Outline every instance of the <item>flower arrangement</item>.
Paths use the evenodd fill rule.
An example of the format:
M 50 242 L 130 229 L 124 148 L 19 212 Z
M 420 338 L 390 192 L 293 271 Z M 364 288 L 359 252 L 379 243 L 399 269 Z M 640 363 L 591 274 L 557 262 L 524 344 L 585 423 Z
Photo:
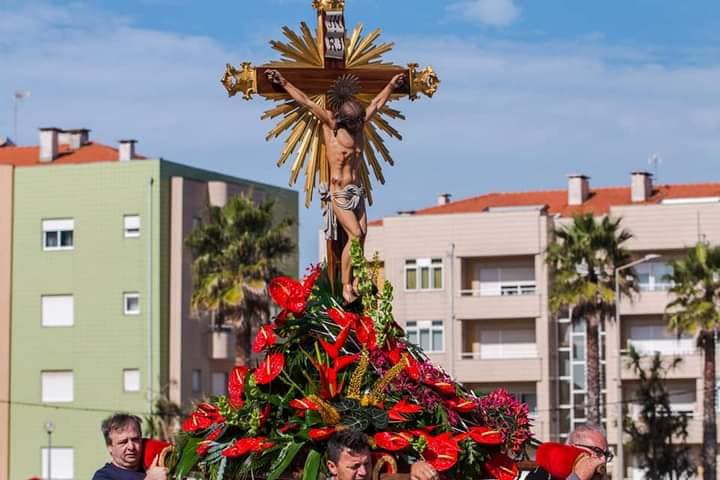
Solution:
M 392 286 L 386 281 L 381 289 L 374 288 L 378 265 L 366 261 L 358 243 L 351 248 L 354 271 L 362 299 L 349 307 L 342 307 L 340 296 L 333 292 L 325 271 L 315 266 L 301 282 L 284 276 L 274 279 L 268 287 L 272 299 L 283 309 L 272 324 L 261 327 L 253 344 L 253 351 L 266 354 L 254 370 L 238 365 L 229 374 L 227 395 L 199 405 L 182 424 L 171 475 L 180 480 L 194 470 L 211 480 L 259 477 L 275 480 L 301 471 L 304 480 L 316 480 L 323 467 L 324 443 L 336 432 L 347 428 L 363 431 L 370 437 L 374 455 L 387 458 L 376 466 L 408 465 L 422 458 L 447 478 L 479 478 L 485 474 L 503 480 L 517 478 L 518 470 L 514 461 L 520 458 L 531 438 L 527 407 L 501 389 L 479 399 L 428 360 L 418 347 L 408 342 L 391 314 Z

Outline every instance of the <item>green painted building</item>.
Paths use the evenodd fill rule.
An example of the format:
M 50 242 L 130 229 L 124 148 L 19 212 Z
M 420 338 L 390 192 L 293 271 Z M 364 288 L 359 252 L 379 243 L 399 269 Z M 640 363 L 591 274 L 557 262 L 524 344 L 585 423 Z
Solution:
M 12 207 L 3 206 L 1 212 L 11 212 L 11 244 L 1 247 L 11 252 L 9 320 L 0 314 L 0 327 L 10 331 L 9 378 L 0 379 L 9 383 L 9 422 L 5 429 L 9 462 L 4 463 L 0 447 L 0 466 L 10 465 L 0 478 L 26 479 L 36 475 L 47 479 L 49 467 L 53 479 L 89 478 L 108 458 L 99 430 L 101 420 L 117 409 L 145 416 L 153 398 L 165 391 L 171 400 L 186 405 L 199 398 L 224 391 L 228 371 L 235 362 L 231 333 L 211 330 L 208 320 L 190 313 L 191 259 L 183 239 L 202 220 L 209 205 L 223 205 L 232 195 L 247 194 L 256 199 L 275 198 L 277 214 L 297 219 L 297 192 L 159 160 L 137 158 L 132 141 L 123 142 L 117 150 L 87 141 L 87 130 L 79 140 L 70 132 L 43 128 L 39 147 L 29 154 L 20 147 L 0 147 L 0 164 L 15 164 L 11 167 L 0 168 L 0 180 L 12 184 Z M 54 158 L 43 161 L 44 142 L 56 142 Z M 288 260 L 287 272 L 297 274 L 297 257 Z M 38 161 L 24 166 L 23 155 L 36 157 Z M 50 466 L 47 461 L 48 443 L 52 443 Z M 46 433 L 45 423 L 52 422 L 52 435 Z M 0 278 L 5 270 L 0 253 Z

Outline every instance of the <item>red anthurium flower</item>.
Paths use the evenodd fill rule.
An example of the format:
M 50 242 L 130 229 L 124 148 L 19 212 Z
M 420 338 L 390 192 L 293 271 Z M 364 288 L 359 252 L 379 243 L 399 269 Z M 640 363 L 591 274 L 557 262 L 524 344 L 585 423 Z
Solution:
M 182 427 L 185 432 L 192 433 L 206 429 L 215 424 L 224 422 L 224 417 L 220 414 L 218 409 L 213 405 L 205 403 L 201 403 L 197 407 L 196 411 L 183 421 Z
M 274 443 L 266 441 L 266 437 L 256 437 L 252 438 L 242 438 L 238 439 L 230 446 L 223 450 L 222 455 L 226 457 L 239 457 L 251 452 L 256 453 L 262 452 L 264 450 L 271 447 Z
M 294 399 L 289 402 L 289 406 L 297 410 L 309 410 L 318 411 L 319 407 L 316 403 L 311 400 L 307 398 L 301 399 Z
M 359 341 L 370 350 L 373 350 L 377 348 L 376 338 L 376 334 L 374 326 L 374 322 L 372 318 L 364 315 L 356 325 L 356 333 Z
M 333 359 L 337 359 L 340 353 L 340 351 L 344 345 L 347 339 L 351 326 L 352 325 L 345 325 L 341 330 L 337 336 L 335 342 L 332 344 L 321 338 L 319 341 L 321 345 L 328 355 Z
M 255 371 L 256 384 L 265 384 L 269 383 L 273 380 L 280 374 L 284 367 L 285 359 L 283 352 L 277 352 L 268 354 Z
M 207 452 L 212 444 L 224 431 L 223 427 L 219 427 L 214 429 L 209 433 L 205 439 L 200 442 L 196 449 L 196 453 L 200 456 L 203 456 L 207 454 Z
M 360 321 L 360 316 L 356 314 L 351 312 L 347 312 L 333 307 L 327 311 L 329 317 L 338 325 L 342 327 L 349 325 L 353 326 Z
M 475 403 L 471 401 L 466 399 L 456 398 L 457 399 L 452 399 L 445 402 L 447 406 L 461 413 L 469 413 L 473 411 L 476 407 Z
M 275 324 L 278 326 L 282 326 L 286 323 L 288 316 L 291 313 L 287 310 L 283 310 L 276 316 L 275 320 Z
M 307 296 L 311 293 L 314 286 L 317 280 L 321 273 L 320 264 L 316 265 L 311 265 L 309 269 L 309 273 L 304 277 L 302 284 L 303 288 L 307 291 Z
M 411 414 L 418 413 L 422 411 L 422 407 L 420 405 L 408 403 L 403 399 L 393 405 L 388 412 L 388 417 L 391 421 L 395 421 L 402 422 L 407 421 L 406 414 Z
M 427 437 L 427 446 L 423 454 L 426 461 L 438 471 L 444 471 L 453 467 L 457 461 L 460 450 L 456 442 L 449 432 L 432 437 Z
M 292 313 L 298 315 L 304 311 L 309 293 L 300 282 L 288 277 L 281 276 L 272 279 L 268 287 L 268 292 L 275 302 L 282 308 L 288 310 Z
M 485 462 L 484 466 L 487 471 L 491 475 L 497 480 L 513 480 L 518 477 L 519 472 L 517 466 L 510 458 L 505 455 L 497 453 Z
M 419 365 L 416 359 L 410 355 L 406 355 L 406 359 L 407 365 L 405 371 L 410 378 L 415 381 L 419 381 L 421 376 L 420 371 Z
M 359 358 L 359 354 L 355 354 L 353 355 L 346 355 L 338 357 L 334 362 L 334 367 L 336 371 L 340 371 L 346 368 L 356 362 Z
M 263 325 L 258 331 L 252 346 L 252 352 L 258 353 L 275 344 L 277 339 L 277 337 L 274 331 L 273 326 L 268 324 L 269 325 Z
M 335 427 L 322 427 L 320 428 L 312 428 L 308 431 L 308 435 L 311 440 L 316 441 L 323 441 L 328 439 L 335 433 L 336 429 Z
M 397 433 L 389 432 L 380 432 L 375 434 L 373 438 L 377 446 L 385 450 L 394 452 L 402 450 L 408 447 L 410 443 L 407 438 Z
M 284 434 L 290 432 L 298 430 L 300 428 L 300 424 L 296 423 L 294 423 L 286 422 L 283 426 L 279 427 L 278 430 L 279 432 Z
M 399 345 L 393 338 L 389 338 L 386 342 L 388 348 L 387 355 L 392 364 L 397 364 L 402 360 L 402 356 L 406 350 L 404 345 Z
M 446 382 L 430 382 L 429 384 L 437 391 L 442 394 L 447 395 L 456 395 L 456 388 L 454 384 Z
M 478 427 L 471 427 L 468 432 L 471 437 L 476 443 L 486 445 L 499 445 L 503 443 L 503 437 L 501 432 L 497 430 L 494 430 L 486 426 L 480 426 Z
M 245 379 L 249 368 L 242 366 L 236 366 L 230 373 L 228 380 L 228 401 L 233 408 L 240 409 L 244 404 L 244 389 Z
M 323 365 L 319 365 L 321 388 L 320 396 L 324 399 L 328 400 L 334 398 L 339 391 L 337 381 L 337 369 Z

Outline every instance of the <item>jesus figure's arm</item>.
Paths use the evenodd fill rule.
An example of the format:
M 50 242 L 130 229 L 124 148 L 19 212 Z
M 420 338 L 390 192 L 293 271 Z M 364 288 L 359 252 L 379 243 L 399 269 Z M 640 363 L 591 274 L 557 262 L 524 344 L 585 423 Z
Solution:
M 280 86 L 286 91 L 288 95 L 302 106 L 308 110 L 323 123 L 331 128 L 334 128 L 334 119 L 330 116 L 329 112 L 311 100 L 306 94 L 284 78 L 280 72 L 276 70 L 267 70 L 265 73 L 269 81 Z
M 365 122 L 369 121 L 375 113 L 382 109 L 389 99 L 395 89 L 403 85 L 405 81 L 405 76 L 403 72 L 394 76 L 379 94 L 374 98 L 366 109 Z

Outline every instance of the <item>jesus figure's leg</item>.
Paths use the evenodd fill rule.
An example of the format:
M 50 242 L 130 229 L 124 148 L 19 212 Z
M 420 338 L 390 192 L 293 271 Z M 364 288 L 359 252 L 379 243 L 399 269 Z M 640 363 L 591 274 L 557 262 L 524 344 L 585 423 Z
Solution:
M 352 268 L 350 252 L 350 247 L 353 240 L 358 240 L 362 246 L 364 244 L 366 229 L 366 217 L 364 207 L 360 207 L 358 212 L 343 209 L 339 207 L 333 202 L 332 207 L 338 222 L 345 232 L 348 238 L 347 242 L 343 246 L 341 257 L 341 279 L 343 286 L 343 297 L 346 303 L 351 303 L 357 299 L 357 295 L 354 291 L 352 283 Z

